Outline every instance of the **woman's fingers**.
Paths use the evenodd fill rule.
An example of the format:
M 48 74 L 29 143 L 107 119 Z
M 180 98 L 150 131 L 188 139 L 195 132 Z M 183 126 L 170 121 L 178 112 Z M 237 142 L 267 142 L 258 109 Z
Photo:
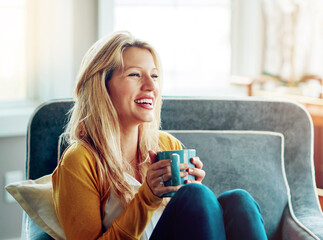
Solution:
M 153 177 L 163 175 L 164 182 L 170 179 L 171 177 L 171 168 L 170 159 L 166 159 L 164 160 L 158 161 L 151 165 L 151 169 L 154 171 L 153 176 Z M 188 168 L 188 164 L 183 163 L 181 164 L 180 165 L 180 171 L 181 169 L 180 175 L 181 177 L 185 177 L 187 174 L 186 175 L 186 171 Z
M 157 196 L 160 197 L 164 196 L 162 195 L 169 192 L 175 192 L 179 190 L 183 185 L 180 185 L 176 186 L 167 186 L 161 187 L 156 189 L 156 193 L 153 193 Z
M 202 181 L 204 178 L 206 174 L 204 170 L 196 168 L 189 168 L 188 170 L 188 174 L 193 175 L 195 176 L 195 180 L 199 182 L 203 182 Z
M 180 163 L 180 170 L 185 170 L 185 172 L 188 168 L 189 167 L 187 163 Z
M 171 178 L 171 164 L 170 159 L 162 160 L 157 162 L 157 154 L 149 150 L 149 155 L 152 163 L 149 168 L 147 172 L 147 182 L 153 193 L 157 196 L 161 197 L 165 193 L 169 192 L 176 191 L 181 187 L 181 185 L 177 186 L 165 186 L 165 182 L 169 181 Z M 203 168 L 203 164 L 199 157 L 195 157 L 191 159 L 191 163 L 195 165 L 195 168 L 189 168 L 187 163 L 180 163 L 180 177 L 183 178 L 189 175 L 195 176 L 195 180 L 187 180 L 186 184 L 187 183 L 201 183 L 205 176 L 205 171 L 201 169 Z
M 195 168 L 190 168 L 187 170 L 190 175 L 194 175 L 195 177 L 195 182 L 194 180 L 190 180 L 186 183 L 192 183 L 194 182 L 201 183 L 204 178 L 206 174 L 204 170 L 202 170 L 203 166 L 203 164 L 199 157 L 198 156 L 196 157 L 191 158 L 191 163 L 195 165 Z
M 163 181 L 165 182 L 171 179 L 172 177 L 171 172 L 167 172 L 167 173 L 162 174 Z M 180 171 L 180 177 L 183 178 L 188 176 L 188 172 L 184 171 Z
M 186 179 L 185 184 L 189 184 L 193 183 L 202 184 L 202 182 L 201 181 L 191 180 L 187 180 Z
M 148 185 L 153 193 L 154 194 L 159 197 L 162 197 L 162 195 L 168 192 L 176 191 L 180 188 L 177 186 L 165 186 L 164 183 L 170 179 L 171 179 L 171 174 L 170 159 L 163 160 L 156 162 L 156 154 L 150 151 L 149 154 L 152 163 L 149 167 L 147 173 L 147 177 L 146 177 Z
M 169 192 L 175 192 L 183 185 L 173 186 L 165 186 L 165 182 L 169 180 L 171 177 L 170 175 L 166 174 L 164 175 L 160 175 L 153 178 L 152 178 L 147 175 L 147 182 L 149 186 L 152 191 L 156 196 L 160 197 L 164 196 L 162 195 Z
M 203 168 L 203 164 L 199 157 L 194 157 L 192 158 L 191 159 L 191 163 L 195 165 L 196 168 L 201 169 Z
M 175 186 L 168 186 L 164 187 L 164 190 L 163 194 L 166 193 L 171 192 L 175 192 L 179 190 L 183 185 L 179 185 Z
M 163 178 L 162 180 L 162 176 L 154 177 L 154 178 L 147 174 L 146 180 L 148 185 L 150 188 L 153 194 L 159 197 L 163 197 L 162 196 L 165 192 L 164 187 L 165 189 Z
M 151 159 L 151 164 L 155 163 L 157 160 L 157 153 L 154 152 L 150 150 L 148 153 L 149 153 L 150 161 Z
M 153 165 L 152 163 L 150 167 L 154 170 L 156 170 L 170 166 L 170 159 L 164 159 L 166 160 L 161 160 L 157 162 L 154 162 Z

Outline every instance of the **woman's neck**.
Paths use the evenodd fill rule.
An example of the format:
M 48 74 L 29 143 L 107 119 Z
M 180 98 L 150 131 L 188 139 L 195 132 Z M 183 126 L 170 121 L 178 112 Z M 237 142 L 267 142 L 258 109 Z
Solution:
M 133 160 L 133 159 L 137 157 L 138 139 L 138 128 L 133 128 L 129 129 L 121 129 L 121 147 L 123 158 L 129 162 Z
M 123 159 L 129 163 L 132 167 L 134 173 L 134 177 L 139 181 L 141 182 L 141 178 L 139 173 L 138 170 L 138 140 L 139 130 L 138 125 L 137 127 L 129 128 L 121 128 L 121 148 Z

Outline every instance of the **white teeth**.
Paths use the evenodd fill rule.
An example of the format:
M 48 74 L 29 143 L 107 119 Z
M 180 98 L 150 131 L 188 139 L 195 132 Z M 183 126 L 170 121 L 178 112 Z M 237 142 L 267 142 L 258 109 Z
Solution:
M 136 103 L 143 104 L 141 103 L 152 104 L 153 103 L 152 99 L 138 99 L 140 100 L 135 100 Z

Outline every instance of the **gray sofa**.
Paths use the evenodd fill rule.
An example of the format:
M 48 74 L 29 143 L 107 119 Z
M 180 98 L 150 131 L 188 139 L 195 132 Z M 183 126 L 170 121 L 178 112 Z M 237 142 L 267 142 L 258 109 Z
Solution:
M 216 195 L 229 189 L 240 188 L 248 190 L 258 202 L 262 210 L 268 239 L 323 239 L 323 215 L 320 209 L 314 179 L 313 152 L 313 127 L 310 117 L 304 108 L 297 104 L 290 102 L 253 99 L 254 98 L 236 99 L 166 98 L 163 103 L 162 114 L 162 129 L 171 133 L 181 140 L 185 148 L 197 148 L 197 153 L 203 162 L 206 173 L 204 184 L 210 187 Z M 72 100 L 55 100 L 44 104 L 36 110 L 30 121 L 27 137 L 27 152 L 26 173 L 27 179 L 35 179 L 52 172 L 57 164 L 57 160 L 64 147 L 58 151 L 59 139 L 67 120 L 66 114 L 73 104 Z M 52 239 L 39 228 L 25 213 L 23 218 L 22 239 Z

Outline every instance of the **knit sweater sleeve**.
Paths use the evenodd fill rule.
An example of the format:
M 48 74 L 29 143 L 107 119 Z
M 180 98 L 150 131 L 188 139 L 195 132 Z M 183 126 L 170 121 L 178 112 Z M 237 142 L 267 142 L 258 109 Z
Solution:
M 100 201 L 99 180 L 95 165 L 90 154 L 85 148 L 78 144 L 72 144 L 65 152 L 58 166 L 52 174 L 53 192 L 53 198 L 56 212 L 60 223 L 63 229 L 67 239 L 96 239 L 102 234 Z
M 182 145 L 180 141 L 170 134 L 164 131 L 160 131 L 159 136 L 159 147 L 161 151 L 179 150 L 182 150 Z

